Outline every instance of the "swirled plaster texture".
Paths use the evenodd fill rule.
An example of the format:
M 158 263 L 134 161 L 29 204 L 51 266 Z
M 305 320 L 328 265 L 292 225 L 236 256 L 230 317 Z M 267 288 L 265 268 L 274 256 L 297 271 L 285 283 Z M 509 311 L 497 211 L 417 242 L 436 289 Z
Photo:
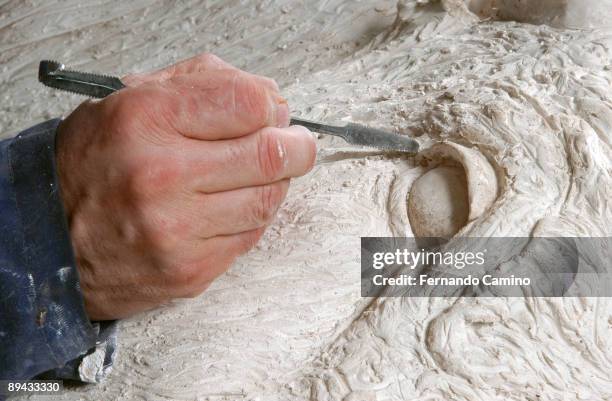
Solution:
M 459 231 L 471 236 L 612 236 L 612 38 L 610 1 L 546 0 L 526 8 L 523 1 L 349 1 L 345 0 L 298 2 L 276 0 L 158 3 L 139 0 L 98 5 L 79 2 L 6 3 L 0 6 L 1 131 L 4 135 L 40 120 L 69 111 L 81 99 L 45 89 L 35 83 L 37 60 L 53 57 L 80 68 L 117 74 L 159 67 L 202 51 L 213 51 L 234 64 L 278 79 L 295 115 L 323 121 L 346 120 L 379 126 L 417 137 L 425 149 L 444 140 L 479 153 L 494 170 L 497 189 L 494 200 Z M 362 299 L 359 293 L 359 236 L 412 235 L 405 200 L 413 182 L 428 170 L 412 158 L 349 147 L 336 138 L 320 137 L 318 163 L 309 176 L 296 180 L 276 221 L 255 250 L 242 258 L 201 297 L 177 303 L 121 322 L 120 358 L 106 383 L 66 390 L 58 400 L 408 400 L 604 400 L 612 398 L 612 304 L 607 298 L 527 299 L 396 298 Z

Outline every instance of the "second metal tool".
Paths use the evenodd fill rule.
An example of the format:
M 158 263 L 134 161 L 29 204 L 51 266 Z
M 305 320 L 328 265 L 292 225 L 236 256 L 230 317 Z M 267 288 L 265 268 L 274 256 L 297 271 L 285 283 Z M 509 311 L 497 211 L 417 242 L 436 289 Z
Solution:
M 102 98 L 126 86 L 116 77 L 70 70 L 66 69 L 64 65 L 54 61 L 44 60 L 40 62 L 38 77 L 39 81 L 45 85 L 50 87 L 96 98 Z M 352 123 L 341 126 L 332 126 L 310 121 L 292 118 L 291 125 L 301 125 L 315 132 L 342 137 L 348 143 L 385 150 L 413 153 L 418 152 L 419 144 L 414 139 L 385 131 Z

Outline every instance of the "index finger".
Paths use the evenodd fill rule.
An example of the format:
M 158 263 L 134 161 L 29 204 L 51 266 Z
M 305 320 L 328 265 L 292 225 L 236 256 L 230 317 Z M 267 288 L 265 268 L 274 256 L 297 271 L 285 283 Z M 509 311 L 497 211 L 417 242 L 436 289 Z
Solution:
M 279 93 L 247 73 L 237 70 L 216 70 L 201 74 L 192 74 L 173 77 L 160 83 L 151 83 L 141 86 L 143 99 L 149 109 L 149 113 L 167 124 L 176 131 L 186 137 L 203 140 L 229 139 L 247 135 L 267 126 L 286 127 L 289 123 L 289 109 L 286 101 Z
M 136 86 L 147 82 L 156 81 L 164 81 L 176 76 L 198 73 L 214 70 L 236 70 L 238 69 L 220 58 L 210 53 L 205 53 L 194 57 L 184 60 L 172 65 L 156 71 L 144 73 L 136 73 L 127 75 L 120 80 L 129 86 Z
M 215 70 L 240 70 L 231 64 L 210 53 L 204 53 L 179 62 L 172 65 L 156 71 L 144 73 L 135 73 L 127 75 L 122 78 L 122 82 L 128 86 L 137 86 L 147 82 L 155 81 L 160 82 L 178 76 L 205 72 Z M 272 90 L 278 91 L 279 87 L 274 80 L 263 76 L 252 75 L 253 78 L 258 80 Z

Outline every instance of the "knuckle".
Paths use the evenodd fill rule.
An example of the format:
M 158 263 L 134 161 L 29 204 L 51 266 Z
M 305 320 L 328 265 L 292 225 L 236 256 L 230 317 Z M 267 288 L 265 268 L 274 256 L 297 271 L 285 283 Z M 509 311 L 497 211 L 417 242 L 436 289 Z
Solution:
M 277 82 L 273 79 L 265 76 L 248 73 L 248 78 L 262 87 L 265 88 L 267 97 L 271 94 L 278 94 L 279 90 L 280 90 Z
M 271 128 L 263 128 L 258 135 L 258 159 L 260 172 L 265 180 L 268 182 L 276 181 L 281 178 L 285 168 L 286 162 L 286 156 L 285 147 L 281 136 L 279 130 Z
M 283 192 L 278 184 L 271 184 L 258 187 L 257 192 L 257 200 L 255 203 L 253 214 L 256 221 L 265 224 L 270 222 L 273 218 L 282 201 L 283 196 Z
M 170 83 L 145 83 L 138 87 L 125 89 L 115 95 L 111 95 L 108 99 L 108 107 L 107 118 L 114 130 L 128 136 L 135 137 L 141 136 L 146 138 L 159 131 L 165 132 L 174 129 L 173 121 L 179 114 L 181 105 L 174 96 L 170 96 L 167 87 Z
M 211 53 L 206 52 L 201 54 L 197 57 L 198 61 L 204 66 L 217 65 L 219 65 L 223 63 L 222 59 L 215 55 Z
M 237 113 L 244 115 L 248 115 L 253 123 L 259 127 L 266 126 L 271 116 L 271 106 L 266 86 L 254 77 L 242 72 L 236 72 L 234 78 L 234 91 Z

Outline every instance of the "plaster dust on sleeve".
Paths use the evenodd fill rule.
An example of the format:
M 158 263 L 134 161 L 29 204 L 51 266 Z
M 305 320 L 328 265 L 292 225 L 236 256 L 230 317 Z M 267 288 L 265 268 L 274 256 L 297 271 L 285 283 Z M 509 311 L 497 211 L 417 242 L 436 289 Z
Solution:
M 57 18 L 73 42 L 57 58 L 76 60 L 83 66 L 99 65 L 107 70 L 156 67 L 206 48 L 255 72 L 277 76 L 295 116 L 322 121 L 351 121 L 414 136 L 425 150 L 417 158 L 353 148 L 333 137 L 319 136 L 317 165 L 308 176 L 295 180 L 278 217 L 256 249 L 242 258 L 200 298 L 181 302 L 123 321 L 120 332 L 120 357 L 107 381 L 100 385 L 71 388 L 59 396 L 61 400 L 135 399 L 140 400 L 471 400 L 603 400 L 612 398 L 612 305 L 608 298 L 388 298 L 368 299 L 360 298 L 359 236 L 412 236 L 408 197 L 415 182 L 440 166 L 461 169 L 466 179 L 467 212 L 458 236 L 611 236 L 612 160 L 612 28 L 608 22 L 612 11 L 605 1 L 551 0 L 539 2 L 530 14 L 520 0 L 462 0 L 381 2 L 315 1 L 305 4 L 270 0 L 246 5 L 237 1 L 222 7 L 185 2 L 171 10 L 149 2 L 121 2 L 120 11 L 137 21 L 129 32 L 119 26 L 120 14 L 103 23 L 95 8 L 85 6 L 77 29 L 42 6 L 24 20 Z M 2 84 L 13 97 L 3 108 L 24 120 L 43 118 L 47 112 L 68 111 L 79 99 L 61 102 L 56 94 L 47 94 L 52 111 L 44 111 L 44 101 L 26 109 L 22 86 L 34 87 L 30 65 L 10 52 L 38 51 L 55 40 L 53 35 L 38 36 L 12 14 L 16 27 L 4 42 L 2 79 L 12 78 L 14 83 Z M 17 119 L 2 118 L 4 127 L 18 127 Z M 110 48 L 96 42 L 100 35 L 108 35 Z M 145 31 L 154 25 L 160 31 L 147 38 Z M 229 20 L 232 15 L 243 23 L 244 30 Z M 311 18 L 295 18 L 301 12 Z

